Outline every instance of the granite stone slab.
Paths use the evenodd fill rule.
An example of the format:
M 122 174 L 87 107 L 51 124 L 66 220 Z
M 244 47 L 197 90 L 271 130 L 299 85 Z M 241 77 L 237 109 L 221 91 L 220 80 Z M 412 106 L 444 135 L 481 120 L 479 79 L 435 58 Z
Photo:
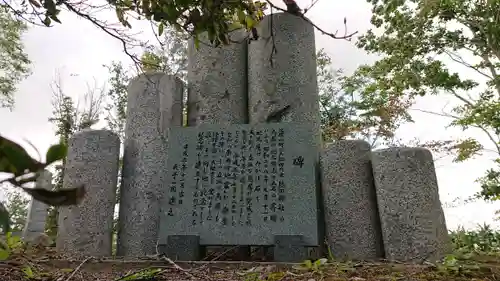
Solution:
M 288 13 L 275 13 L 271 15 L 266 15 L 257 26 L 259 40 L 250 40 L 248 48 L 248 108 L 250 124 L 262 123 L 287 122 L 299 124 L 306 124 L 315 129 L 313 133 L 316 138 L 318 148 L 321 139 L 320 128 L 319 99 L 316 70 L 317 66 L 316 59 L 315 34 L 313 26 L 302 18 Z
M 381 230 L 371 164 L 371 151 L 370 144 L 361 140 L 340 140 L 328 145 L 321 153 L 321 167 L 323 198 L 325 213 L 326 234 L 328 247 L 336 258 L 355 260 L 366 260 L 382 258 L 384 256 Z
M 386 258 L 391 260 L 406 261 L 410 262 L 435 261 L 443 257 L 449 250 L 449 239 L 443 211 L 439 197 L 438 186 L 434 163 L 431 152 L 425 148 L 393 147 L 372 152 L 372 163 L 383 236 Z
M 166 146 L 168 139 L 167 129 L 172 126 L 182 126 L 182 108 L 183 86 L 182 81 L 177 77 L 161 73 L 146 73 L 138 76 L 130 82 L 128 89 L 127 118 L 125 132 L 122 178 L 120 193 L 119 224 L 117 238 L 117 255 L 128 257 L 151 255 L 156 254 L 156 242 L 158 238 L 160 207 L 165 174 Z
M 188 58 L 189 64 L 187 76 L 188 80 L 188 125 L 193 126 L 203 124 L 218 124 L 222 125 L 233 124 L 243 124 L 248 123 L 247 96 L 247 50 L 248 42 L 246 38 L 247 33 L 243 30 L 238 30 L 228 33 L 233 43 L 226 45 L 221 45 L 215 48 L 208 40 L 205 32 L 199 36 L 200 43 L 197 48 L 194 43 L 194 39 L 189 39 L 188 50 Z
M 75 257 L 88 256 L 110 256 L 112 251 L 113 218 L 116 199 L 117 180 L 119 164 L 120 141 L 118 135 L 108 130 L 92 130 L 88 129 L 74 134 L 69 141 L 67 158 L 63 182 L 63 189 L 84 185 L 86 192 L 85 196 L 79 205 L 63 206 L 59 207 L 58 226 L 56 245 L 58 251 Z
M 161 216 L 159 238 L 159 245 L 166 244 L 169 236 L 186 236 L 191 242 L 194 236 L 199 236 L 199 245 L 275 245 L 276 236 L 299 236 L 303 246 L 318 246 L 317 190 L 315 165 L 318 154 L 313 145 L 314 139 L 311 127 L 288 123 L 272 124 L 219 126 L 215 125 L 205 125 L 195 128 L 171 128 L 169 134 L 167 169 L 166 181 L 164 185 L 165 198 L 161 205 Z

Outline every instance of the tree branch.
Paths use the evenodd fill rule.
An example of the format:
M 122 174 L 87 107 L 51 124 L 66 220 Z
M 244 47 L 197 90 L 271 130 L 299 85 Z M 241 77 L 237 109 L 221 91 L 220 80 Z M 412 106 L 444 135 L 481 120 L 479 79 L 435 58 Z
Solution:
M 459 55 L 453 52 L 447 51 L 449 50 L 444 50 L 444 53 L 448 55 L 450 59 L 451 59 L 456 62 L 461 64 L 474 70 L 487 78 L 492 79 L 492 77 L 478 68 L 478 67 L 472 65 L 468 63 Z
M 300 15 L 292 14 L 299 17 L 310 24 L 324 35 L 326 35 L 334 39 L 344 39 L 350 41 L 353 36 L 359 32 L 357 31 L 353 32 L 349 34 L 347 34 L 347 28 L 345 28 L 345 32 L 343 36 L 337 36 L 338 30 L 334 33 L 327 32 L 314 23 L 303 15 L 304 14 L 298 14 Z M 267 3 L 273 8 L 281 11 L 286 13 L 290 13 L 288 11 L 273 4 L 270 0 L 266 0 Z
M 320 1 L 318 0 L 314 0 L 316 1 L 313 1 L 309 7 L 305 8 L 303 14 L 305 14 L 313 8 L 315 4 L 316 4 Z
M 496 148 L 496 151 L 491 151 L 497 153 L 500 155 L 500 144 L 488 130 L 482 126 L 476 125 L 469 125 L 472 127 L 478 128 L 484 132 Z M 460 118 L 460 117 L 447 113 L 443 112 L 444 113 L 439 113 L 431 111 L 420 109 L 419 109 L 414 108 L 409 110 L 412 110 L 417 111 L 425 113 L 444 117 L 451 118 L 457 120 L 461 119 Z
M 64 0 L 63 4 L 68 10 L 85 19 L 89 21 L 97 27 L 109 35 L 121 42 L 123 50 L 126 55 L 130 57 L 136 66 L 137 70 L 141 69 L 140 59 L 135 55 L 130 53 L 128 49 L 128 45 L 135 40 L 131 39 L 129 40 L 125 39 L 123 35 L 121 36 L 114 33 L 110 30 L 114 30 L 117 33 L 119 33 L 117 29 L 107 27 L 101 22 L 95 18 L 78 10 L 70 4 Z

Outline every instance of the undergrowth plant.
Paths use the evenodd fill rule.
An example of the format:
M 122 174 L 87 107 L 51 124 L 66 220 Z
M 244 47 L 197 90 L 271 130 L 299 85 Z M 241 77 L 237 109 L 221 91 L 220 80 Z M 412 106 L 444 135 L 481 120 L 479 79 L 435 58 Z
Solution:
M 4 236 L 4 238 L 0 240 L 0 261 L 4 261 L 8 259 L 12 254 L 20 250 L 24 250 L 24 244 L 19 236 L 14 236 L 11 232 L 7 232 Z
M 462 227 L 450 233 L 450 235 L 454 251 L 456 254 L 471 255 L 491 255 L 496 256 L 500 254 L 500 231 L 493 229 L 490 225 L 485 224 L 479 225 L 477 230 L 466 230 Z

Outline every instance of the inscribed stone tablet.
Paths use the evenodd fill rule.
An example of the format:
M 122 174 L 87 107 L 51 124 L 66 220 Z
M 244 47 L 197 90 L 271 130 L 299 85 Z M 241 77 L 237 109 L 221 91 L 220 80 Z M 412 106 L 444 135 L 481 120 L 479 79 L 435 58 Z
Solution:
M 205 125 L 195 128 L 171 128 L 169 134 L 168 161 L 168 173 L 165 186 L 159 237 L 159 244 L 166 244 L 168 235 L 197 235 L 200 239 L 200 245 L 274 245 L 276 235 L 302 235 L 304 246 L 318 246 L 318 226 L 316 188 L 316 166 L 318 153 L 314 147 L 314 135 L 311 129 L 303 125 L 284 123 L 271 124 L 217 126 L 219 125 Z

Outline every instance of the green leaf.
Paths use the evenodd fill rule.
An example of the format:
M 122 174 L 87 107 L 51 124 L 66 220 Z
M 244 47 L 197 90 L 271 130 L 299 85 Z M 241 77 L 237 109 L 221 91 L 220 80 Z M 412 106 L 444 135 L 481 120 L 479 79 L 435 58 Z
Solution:
M 158 33 L 160 37 L 162 35 L 164 30 L 164 25 L 162 21 L 159 25 L 158 29 Z
M 7 249 L 1 249 L 0 247 L 0 261 L 4 261 L 8 259 L 10 255 L 10 251 Z
M 245 26 L 237 22 L 234 22 L 230 24 L 228 28 L 231 31 L 243 28 Z
M 16 177 L 25 174 L 26 171 L 31 172 L 35 172 L 43 168 L 44 165 L 31 157 L 24 148 L 23 148 L 18 144 L 4 137 L 0 136 L 0 172 L 10 173 L 15 175 Z
M 244 21 L 246 24 L 247 29 L 249 29 L 253 28 L 256 24 L 257 22 L 250 16 L 246 16 L 245 21 Z
M 200 40 L 199 40 L 198 36 L 195 36 L 194 39 L 194 44 L 196 49 L 199 49 Z
M 56 191 L 47 190 L 43 188 L 31 188 L 21 187 L 25 192 L 29 194 L 35 199 L 51 206 L 61 206 L 76 205 L 80 203 L 83 199 L 85 195 L 85 190 L 84 186 L 68 189 L 64 189 Z
M 31 279 L 35 277 L 35 275 L 31 267 L 29 266 L 25 266 L 22 268 L 22 272 L 25 274 L 26 278 Z
M 56 15 L 51 15 L 50 18 L 54 21 L 58 23 L 62 23 L 61 22 L 57 17 Z
M 47 15 L 43 21 L 43 24 L 48 27 L 50 26 L 51 22 L 50 16 L 49 18 Z
M 20 236 L 13 236 L 11 232 L 10 231 L 7 239 L 7 243 L 10 249 L 15 249 L 21 246 L 22 244 L 22 240 Z
M 67 147 L 65 144 L 59 143 L 61 144 L 52 145 L 48 150 L 46 154 L 46 165 L 48 165 L 56 161 L 57 161 L 61 160 L 65 158 L 67 153 Z
M 237 11 L 237 15 L 239 23 L 244 24 L 245 22 L 246 15 L 245 15 L 244 11 L 240 9 L 240 10 Z

